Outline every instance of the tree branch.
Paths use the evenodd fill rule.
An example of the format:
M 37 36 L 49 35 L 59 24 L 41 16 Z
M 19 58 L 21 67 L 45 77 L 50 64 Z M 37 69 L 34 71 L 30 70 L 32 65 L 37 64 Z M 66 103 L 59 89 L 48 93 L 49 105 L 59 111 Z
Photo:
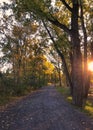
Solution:
M 66 7 L 68 10 L 72 12 L 72 8 L 67 4 L 65 0 L 60 0 Z
M 53 20 L 48 18 L 48 21 L 60 28 L 64 30 L 64 31 L 70 35 L 71 35 L 71 30 L 68 28 L 63 24 L 62 24 L 56 19 Z

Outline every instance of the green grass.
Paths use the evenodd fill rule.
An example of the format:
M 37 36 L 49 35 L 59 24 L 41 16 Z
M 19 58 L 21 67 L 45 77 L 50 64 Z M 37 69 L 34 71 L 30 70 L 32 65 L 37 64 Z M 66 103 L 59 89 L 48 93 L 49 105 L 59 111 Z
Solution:
M 67 99 L 68 102 L 72 103 L 72 97 L 70 96 L 68 96 Z
M 57 87 L 57 90 L 61 93 L 62 93 L 64 97 L 65 95 L 65 98 L 68 94 L 69 96 L 69 88 L 65 87 Z
M 87 100 L 85 107 L 81 110 L 81 111 L 85 113 L 89 116 L 93 117 L 93 106 L 92 102 Z
M 58 92 L 62 93 L 62 94 L 67 101 L 71 103 L 72 101 L 72 97 L 70 95 L 69 87 L 57 87 Z
M 77 107 L 76 107 L 73 105 L 76 109 L 78 109 L 83 112 L 87 114 L 89 116 L 93 117 L 93 102 L 92 102 L 89 100 L 87 100 L 85 107 L 81 109 Z M 72 98 L 69 93 L 69 88 L 65 87 L 57 87 L 58 92 L 62 93 L 63 97 L 70 103 L 72 103 Z

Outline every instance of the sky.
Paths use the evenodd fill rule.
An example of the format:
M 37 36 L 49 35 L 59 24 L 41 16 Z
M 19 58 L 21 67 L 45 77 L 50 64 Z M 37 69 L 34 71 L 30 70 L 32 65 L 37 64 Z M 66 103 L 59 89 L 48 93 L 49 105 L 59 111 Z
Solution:
M 0 3 L 7 2 L 9 2 L 9 0 L 0 0 Z
M 0 67 L 0 71 L 6 72 L 5 71 L 8 69 L 6 68 L 10 66 L 8 64 L 7 67 L 5 65 L 1 70 L 1 65 Z M 3 4 L 3 2 L 10 3 L 10 0 L 0 0 L 0 4 Z M 2 54 L 1 49 L 0 50 L 0 57 L 3 56 L 3 52 Z M 2 13 L 0 9 L 0 17 L 2 17 Z
M 8 2 L 12 0 L 10 0 L 0 0 L 0 3 L 6 2 L 10 3 Z M 53 6 L 54 6 L 55 0 L 51 0 Z

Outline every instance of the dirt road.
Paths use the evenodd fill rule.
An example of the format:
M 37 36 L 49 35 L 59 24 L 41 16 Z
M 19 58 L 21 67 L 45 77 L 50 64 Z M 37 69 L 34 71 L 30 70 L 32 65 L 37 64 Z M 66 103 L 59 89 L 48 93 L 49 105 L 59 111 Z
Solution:
M 93 123 L 91 119 L 90 119 L 85 115 L 76 110 L 68 103 L 67 103 L 61 95 L 61 94 L 57 92 L 56 88 L 52 86 L 48 86 L 50 87 L 44 87 L 30 95 L 18 102 L 14 105 L 9 107 L 5 110 L 1 112 L 0 113 L 0 130 L 93 130 Z

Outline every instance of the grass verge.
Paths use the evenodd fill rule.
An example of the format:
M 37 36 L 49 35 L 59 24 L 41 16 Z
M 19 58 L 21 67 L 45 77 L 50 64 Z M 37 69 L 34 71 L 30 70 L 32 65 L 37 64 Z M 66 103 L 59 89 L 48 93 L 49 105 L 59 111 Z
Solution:
M 57 87 L 57 91 L 61 93 L 66 100 L 71 103 L 72 101 L 72 97 L 70 96 L 70 92 L 68 87 Z
M 35 90 L 31 88 L 32 89 L 22 91 L 22 92 L 18 94 L 18 93 L 13 95 L 5 94 L 4 93 L 0 95 L 0 108 L 5 107 L 9 104 L 15 103 L 16 102 L 23 98 L 31 93 L 36 90 L 35 88 Z
M 84 107 L 81 111 L 85 113 L 89 116 L 93 118 L 93 105 L 91 101 L 87 100 L 85 107 Z
M 80 109 L 79 110 L 85 113 L 89 116 L 93 118 L 93 102 L 92 101 L 88 99 L 84 108 Z M 67 101 L 72 104 L 72 97 L 70 96 L 70 92 L 68 87 L 56 87 L 58 92 L 60 92 Z M 76 107 L 75 107 L 75 108 L 79 109 Z

